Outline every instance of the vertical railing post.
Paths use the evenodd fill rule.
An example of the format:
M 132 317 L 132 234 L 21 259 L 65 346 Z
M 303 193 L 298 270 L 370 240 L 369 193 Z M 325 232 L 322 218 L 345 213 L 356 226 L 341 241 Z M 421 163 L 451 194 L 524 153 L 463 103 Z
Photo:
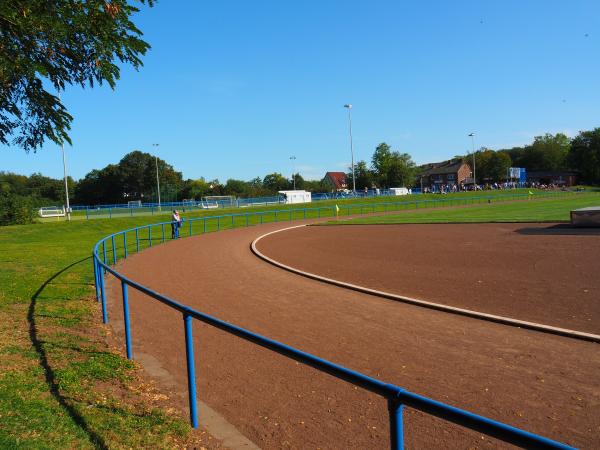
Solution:
M 139 228 L 137 228 L 135 229 L 136 245 L 136 252 L 139 252 L 140 250 L 139 232 Z
M 249 215 L 247 212 L 245 215 L 246 227 L 250 226 L 249 225 Z
M 189 222 L 189 236 L 192 236 L 192 219 L 190 218 L 188 222 Z
M 123 310 L 125 331 L 126 349 L 127 359 L 133 359 L 132 352 L 131 341 L 130 324 L 129 315 L 128 292 L 128 286 L 125 281 L 121 280 L 122 290 Z
M 127 243 L 127 239 L 126 237 L 127 233 L 125 232 L 123 232 L 123 236 L 124 254 L 124 258 L 127 258 L 128 254 Z
M 165 223 L 161 224 L 162 237 L 162 241 L 164 244 L 165 240 L 165 229 L 164 224 Z
M 89 219 L 89 212 L 87 206 L 85 210 L 86 214 L 86 219 L 90 220 Z
M 195 368 L 192 329 L 192 321 L 193 319 L 188 313 L 183 313 L 185 333 L 186 353 L 188 384 L 188 392 L 190 415 L 190 421 L 193 428 L 198 428 L 197 402 L 196 395 Z
M 220 231 L 220 216 L 217 216 L 217 231 Z
M 111 238 L 112 247 L 113 261 L 113 265 L 115 265 L 117 261 L 116 254 L 115 236 L 113 235 Z
M 393 450 L 404 450 L 403 419 L 403 405 L 395 398 L 393 398 L 388 400 L 388 406 L 390 426 L 390 448 Z
M 152 227 L 150 226 L 148 226 L 148 234 L 149 242 L 149 246 L 152 247 L 152 235 L 151 230 L 152 232 Z
M 107 263 L 107 254 L 106 250 L 105 239 L 102 244 L 103 246 L 103 261 L 106 266 Z
M 204 218 L 203 225 L 203 233 L 206 233 L 206 218 Z
M 95 286 L 96 298 L 98 301 L 100 298 L 99 285 L 98 272 L 98 268 L 94 252 L 92 254 L 92 259 L 94 271 L 94 282 Z
M 108 317 L 107 312 L 106 301 L 105 278 L 101 271 L 100 277 L 101 295 L 101 299 L 102 313 L 103 323 L 106 324 L 108 323 Z
M 231 225 L 233 229 L 234 227 L 234 214 L 232 214 L 231 217 Z

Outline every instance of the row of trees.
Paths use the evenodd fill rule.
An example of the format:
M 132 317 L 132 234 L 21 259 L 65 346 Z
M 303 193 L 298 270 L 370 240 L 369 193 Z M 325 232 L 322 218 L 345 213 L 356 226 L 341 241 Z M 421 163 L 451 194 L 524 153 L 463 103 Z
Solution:
M 318 192 L 330 191 L 332 187 L 322 180 L 304 180 L 300 174 L 296 174 L 290 179 L 276 172 L 249 180 L 229 179 L 223 184 L 219 180 L 191 179 L 184 180 L 182 174 L 165 161 L 143 152 L 135 151 L 126 155 L 116 164 L 111 164 L 102 169 L 92 171 L 79 181 L 68 179 L 71 203 L 89 205 L 126 202 L 130 200 L 157 201 L 156 176 L 157 166 L 162 201 L 177 201 L 185 199 L 199 199 L 208 195 L 233 195 L 241 197 L 256 197 L 276 195 L 277 191 L 295 188 Z M 528 171 L 547 170 L 573 170 L 579 172 L 582 182 L 600 185 L 600 127 L 590 131 L 581 131 L 573 140 L 561 133 L 537 136 L 530 145 L 497 150 L 482 148 L 475 153 L 478 181 L 504 181 L 508 167 L 525 167 Z M 416 166 L 409 154 L 393 151 L 387 143 L 381 143 L 376 147 L 369 165 L 364 159 L 355 164 L 356 188 L 360 190 L 374 187 L 385 188 L 403 186 L 409 187 L 417 185 L 420 168 Z M 26 176 L 0 171 L 0 199 L 8 211 L 8 204 L 26 204 L 29 209 L 41 206 L 65 204 L 64 181 L 37 174 Z M 473 155 L 457 156 L 470 164 Z M 348 185 L 352 185 L 352 172 L 347 173 Z
M 571 139 L 563 133 L 552 134 L 548 133 L 544 135 L 535 137 L 531 144 L 521 147 L 516 147 L 494 151 L 484 147 L 475 153 L 475 160 L 478 180 L 500 181 L 506 178 L 507 169 L 512 166 L 526 168 L 528 172 L 535 171 L 557 171 L 566 170 L 579 172 L 582 183 L 600 184 L 600 127 L 590 131 L 582 131 L 575 137 Z M 472 156 L 458 156 L 470 163 Z

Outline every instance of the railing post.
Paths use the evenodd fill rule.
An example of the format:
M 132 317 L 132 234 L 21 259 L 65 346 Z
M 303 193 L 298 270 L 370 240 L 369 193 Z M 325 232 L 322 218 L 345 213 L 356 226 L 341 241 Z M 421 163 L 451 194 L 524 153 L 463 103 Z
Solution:
M 206 218 L 204 218 L 203 229 L 203 233 L 206 233 Z
M 231 225 L 233 229 L 234 227 L 234 216 L 232 213 L 231 218 Z
M 275 210 L 275 222 L 278 222 L 278 212 L 279 211 Z
M 217 231 L 220 231 L 220 216 L 217 216 Z
M 126 234 L 128 233 L 124 232 L 123 231 L 123 236 L 124 254 L 124 258 L 127 258 L 128 254 L 127 243 Z
M 162 241 L 164 244 L 165 240 L 165 229 L 164 224 L 165 223 L 161 224 L 162 237 Z
M 109 217 L 111 220 L 112 216 L 112 208 L 109 208 Z
M 128 286 L 125 281 L 121 280 L 122 290 L 123 309 L 124 321 L 125 333 L 126 347 L 127 359 L 133 359 L 132 352 L 131 343 L 130 324 L 129 315 L 128 292 Z
M 249 225 L 249 215 L 247 212 L 245 215 L 246 225 L 247 228 Z
M 294 211 L 290 209 L 289 221 L 291 222 L 292 220 L 292 211 Z
M 185 313 L 183 314 L 185 333 L 186 353 L 188 384 L 188 392 L 190 415 L 190 421 L 193 428 L 198 428 L 197 404 L 196 393 L 195 370 L 194 354 L 192 330 L 192 318 L 189 314 Z
M 150 226 L 149 225 L 148 230 L 149 246 L 152 247 L 152 235 L 151 231 L 152 227 Z
M 137 228 L 135 229 L 136 243 L 136 252 L 139 252 L 140 250 L 139 233 L 139 228 Z
M 98 268 L 94 252 L 92 254 L 92 259 L 94 271 L 94 280 L 96 296 L 97 301 L 99 301 L 100 297 L 99 286 L 98 272 Z
M 105 239 L 102 244 L 103 246 L 103 260 L 104 264 L 107 264 L 107 254 L 106 250 Z M 105 273 L 105 270 L 104 271 Z
M 190 218 L 188 222 L 189 222 L 189 236 L 192 236 L 192 219 Z
M 86 219 L 89 220 L 89 212 L 87 206 L 85 210 L 86 214 Z
M 115 265 L 117 260 L 116 255 L 116 248 L 115 241 L 115 237 L 114 234 L 111 238 L 112 247 L 113 261 L 113 265 Z
M 103 323 L 106 324 L 108 323 L 108 319 L 106 303 L 106 298 L 105 281 L 104 276 L 101 272 L 100 277 L 101 295 L 101 299 L 102 313 Z
M 388 400 L 388 406 L 390 425 L 390 448 L 393 450 L 404 450 L 403 419 L 403 405 L 395 398 L 393 398 Z

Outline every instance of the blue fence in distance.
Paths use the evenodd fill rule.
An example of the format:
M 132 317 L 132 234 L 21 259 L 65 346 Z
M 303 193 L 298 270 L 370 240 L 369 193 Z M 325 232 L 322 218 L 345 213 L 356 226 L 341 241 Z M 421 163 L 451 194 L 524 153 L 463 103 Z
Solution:
M 193 335 L 193 321 L 197 320 L 338 378 L 384 397 L 388 404 L 390 427 L 390 449 L 404 449 L 403 407 L 407 406 L 450 422 L 524 448 L 549 449 L 571 449 L 572 447 L 526 431 L 498 422 L 408 391 L 398 386 L 381 381 L 323 359 L 195 310 L 131 280 L 114 269 L 119 251 L 123 258 L 127 258 L 131 246 L 138 252 L 142 250 L 141 241 L 147 242 L 149 247 L 167 241 L 171 222 L 162 222 L 121 231 L 105 237 L 95 244 L 92 255 L 96 296 L 102 307 L 102 317 L 105 324 L 109 321 L 106 303 L 105 273 L 109 273 L 120 281 L 124 318 L 126 353 L 129 359 L 133 358 L 129 308 L 129 288 L 133 288 L 181 313 L 185 337 L 190 422 L 194 428 L 198 427 Z M 193 223 L 201 222 L 203 233 L 207 231 L 207 221 L 215 221 L 219 230 L 219 224 L 224 221 L 235 225 L 235 217 L 246 216 L 239 226 L 251 226 L 250 216 L 264 213 L 247 213 L 191 219 L 186 221 L 189 236 L 193 235 Z M 318 216 L 325 216 L 320 210 L 327 210 L 328 215 L 336 215 L 335 207 L 317 208 Z M 280 215 L 292 220 L 292 210 L 282 210 Z M 152 233 L 152 229 L 160 230 L 158 235 Z M 298 218 L 306 217 L 306 207 L 303 213 Z M 265 223 L 263 215 L 258 223 Z M 279 217 L 275 211 L 275 220 Z

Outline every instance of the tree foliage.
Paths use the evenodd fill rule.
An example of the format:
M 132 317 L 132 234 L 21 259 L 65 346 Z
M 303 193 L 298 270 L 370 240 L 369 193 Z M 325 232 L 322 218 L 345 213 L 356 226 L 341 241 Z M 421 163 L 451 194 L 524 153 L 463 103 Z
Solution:
M 141 39 L 142 33 L 130 19 L 139 9 L 127 0 L 12 0 L 0 2 L 0 143 L 8 144 L 12 136 L 12 143 L 28 151 L 37 149 L 48 139 L 58 144 L 71 141 L 68 135 L 72 118 L 57 96 L 49 91 L 50 87 L 57 91 L 63 91 L 67 85 L 78 85 L 83 87 L 106 83 L 113 89 L 120 75 L 119 63 L 132 65 L 137 70 L 142 64 L 141 58 L 151 46 Z M 138 0 L 134 3 L 153 5 L 154 0 Z
M 0 226 L 9 225 L 13 225 L 33 223 L 35 220 L 35 216 L 32 199 L 29 197 L 22 196 L 7 192 L 0 192 Z
M 91 205 L 103 203 L 123 203 L 134 200 L 151 201 L 157 201 L 156 169 L 158 165 L 158 173 L 163 201 L 182 200 L 183 188 L 182 174 L 174 170 L 174 168 L 163 160 L 147 153 L 139 151 L 133 151 L 123 157 L 118 164 L 111 164 L 100 170 L 92 170 L 78 183 L 75 191 L 77 202 L 83 204 Z M 171 193 L 168 199 L 164 196 Z
M 372 171 L 374 180 L 378 187 L 386 188 L 412 186 L 414 182 L 416 171 L 416 166 L 409 154 L 396 151 L 392 151 L 389 145 L 385 143 L 382 143 L 377 146 L 372 157 Z
M 600 184 L 600 128 L 596 128 L 591 131 L 582 131 L 573 139 L 568 159 L 569 165 L 574 169 L 580 171 L 583 181 L 595 184 Z

